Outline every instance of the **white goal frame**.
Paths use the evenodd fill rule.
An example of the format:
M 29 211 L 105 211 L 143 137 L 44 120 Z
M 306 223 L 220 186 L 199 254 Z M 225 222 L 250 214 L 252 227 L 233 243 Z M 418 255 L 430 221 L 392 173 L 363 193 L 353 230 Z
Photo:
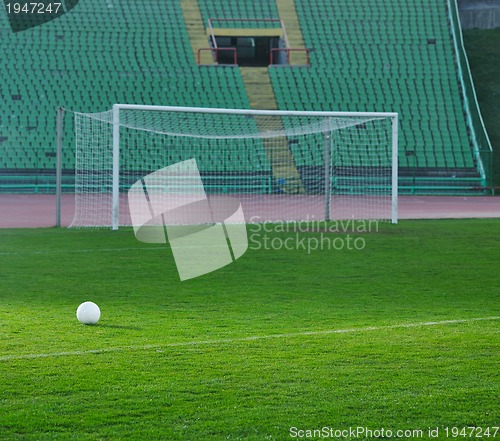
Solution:
M 186 107 L 130 104 L 114 104 L 112 108 L 112 188 L 111 226 L 113 230 L 118 230 L 120 223 L 120 116 L 121 111 L 130 110 L 157 112 L 181 112 L 213 114 L 230 114 L 250 116 L 303 117 L 350 118 L 370 118 L 379 119 L 383 118 L 391 120 L 392 134 L 391 169 L 391 223 L 396 224 L 398 220 L 398 113 L 392 112 L 351 112 L 329 111 L 303 111 L 271 110 L 234 109 L 216 108 Z M 325 196 L 325 211 L 328 217 L 330 198 L 328 186 L 329 179 L 326 175 L 328 170 L 325 166 Z M 325 137 L 325 160 L 330 151 L 326 148 L 327 141 Z

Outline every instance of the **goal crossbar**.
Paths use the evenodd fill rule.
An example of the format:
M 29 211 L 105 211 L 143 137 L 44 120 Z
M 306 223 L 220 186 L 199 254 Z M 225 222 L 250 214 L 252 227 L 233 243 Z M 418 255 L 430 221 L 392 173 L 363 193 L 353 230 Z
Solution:
M 133 110 L 154 111 L 177 112 L 201 113 L 214 114 L 232 114 L 262 116 L 301 116 L 324 117 L 347 117 L 378 118 L 398 118 L 398 113 L 394 112 L 357 112 L 335 111 L 306 111 L 284 110 L 241 109 L 219 108 L 190 107 L 174 106 L 147 105 L 127 104 L 113 104 L 113 111 L 118 112 L 121 110 Z

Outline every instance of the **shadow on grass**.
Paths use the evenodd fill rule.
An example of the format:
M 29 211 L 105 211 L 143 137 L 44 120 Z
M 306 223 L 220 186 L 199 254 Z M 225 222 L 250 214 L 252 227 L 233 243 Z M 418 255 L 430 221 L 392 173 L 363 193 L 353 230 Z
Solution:
M 94 326 L 104 328 L 115 329 L 134 330 L 138 330 L 138 331 L 142 330 L 142 328 L 137 326 L 125 325 L 119 325 L 102 323 L 98 323 L 92 326 Z

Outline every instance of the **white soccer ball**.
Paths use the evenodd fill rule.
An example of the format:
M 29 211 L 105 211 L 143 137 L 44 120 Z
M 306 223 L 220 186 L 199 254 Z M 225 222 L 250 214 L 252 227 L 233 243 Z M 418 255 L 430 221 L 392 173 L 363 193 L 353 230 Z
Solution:
M 92 325 L 97 323 L 100 318 L 100 310 L 97 304 L 90 301 L 88 301 L 79 305 L 76 312 L 76 316 L 79 321 L 84 324 L 88 325 Z

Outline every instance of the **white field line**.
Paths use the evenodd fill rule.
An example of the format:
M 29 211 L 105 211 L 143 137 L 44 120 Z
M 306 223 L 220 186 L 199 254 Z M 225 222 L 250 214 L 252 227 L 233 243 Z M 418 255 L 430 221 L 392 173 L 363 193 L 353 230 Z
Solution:
M 118 248 L 107 248 L 85 249 L 47 250 L 37 250 L 17 252 L 16 251 L 10 252 L 0 252 L 0 257 L 22 255 L 46 255 L 59 254 L 98 253 L 117 252 L 140 251 L 170 250 L 171 246 L 170 243 L 166 243 L 161 246 L 138 247 Z M 223 245 L 210 245 L 203 244 L 199 245 L 183 245 L 183 248 L 203 249 L 212 248 L 228 249 Z
M 165 249 L 171 248 L 166 243 L 162 246 L 139 247 L 117 248 L 77 249 L 55 250 L 41 250 L 39 251 L 35 250 L 31 251 L 15 252 L 0 252 L 0 256 L 29 255 L 46 255 L 53 254 L 76 253 L 88 253 L 111 252 L 134 251 L 147 251 Z
M 421 327 L 469 323 L 474 322 L 499 320 L 500 316 L 489 317 L 423 322 L 359 328 L 338 329 L 279 334 L 207 340 L 198 340 L 182 342 L 141 345 L 95 349 L 80 351 L 70 351 L 46 353 L 15 355 L 0 356 L 0 362 L 18 360 L 73 356 L 79 356 L 95 354 L 101 354 L 117 352 L 149 350 L 153 349 L 158 350 L 170 348 L 216 345 L 255 341 L 271 339 L 277 339 L 292 338 L 304 336 L 320 336 L 336 334 L 357 333 L 397 329 L 403 329 Z

